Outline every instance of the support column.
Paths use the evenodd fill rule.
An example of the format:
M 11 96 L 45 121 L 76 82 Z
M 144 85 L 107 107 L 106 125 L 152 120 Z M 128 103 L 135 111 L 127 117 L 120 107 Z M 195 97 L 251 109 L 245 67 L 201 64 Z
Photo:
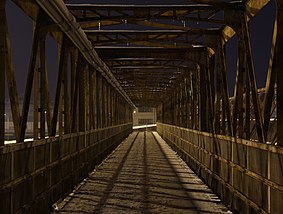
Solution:
M 225 116 L 226 114 L 227 124 L 227 133 L 225 133 L 226 127 L 223 127 L 223 130 L 225 134 L 232 135 L 232 130 L 231 117 L 231 113 L 229 101 L 228 85 L 227 78 L 226 63 L 225 50 L 224 41 L 225 40 L 221 39 L 221 49 L 220 54 L 222 65 L 221 74 L 221 78 L 223 89 L 223 98 L 224 106 L 223 110 L 225 110 L 225 113 L 223 117 L 223 123 L 225 123 Z
M 6 66 L 5 62 L 6 48 L 6 44 L 5 46 L 6 40 L 6 34 L 5 17 L 6 16 L 5 9 L 5 5 L 6 1 L 5 0 L 0 2 L 0 146 L 4 146 L 5 136 L 5 76 Z
M 39 14 L 37 19 L 33 37 L 32 51 L 30 61 L 27 78 L 25 92 L 23 103 L 22 111 L 22 115 L 20 123 L 20 134 L 19 141 L 22 142 L 24 141 L 26 128 L 28 114 L 29 110 L 31 94 L 33 84 L 34 76 L 34 71 L 35 71 L 38 54 L 39 41 L 40 37 L 40 32 L 41 20 L 42 18 L 40 14 Z
M 221 98 L 223 93 L 222 92 L 221 72 L 221 65 L 222 65 L 220 53 L 220 47 L 218 47 L 217 52 L 216 51 L 217 55 L 216 61 L 217 59 L 216 73 L 216 88 L 215 92 L 216 94 L 214 102 L 214 116 L 215 130 L 216 134 L 220 134 L 220 129 L 221 127 L 220 122 L 221 124 L 220 117 L 221 112 L 220 108 L 220 104 Z
M 64 101 L 64 134 L 70 133 L 70 107 L 69 90 L 69 86 L 68 75 L 69 77 L 68 68 L 68 59 L 69 51 L 67 51 L 66 56 L 64 63 L 63 77 L 63 81 L 64 89 L 63 87 Z
M 44 33 L 41 35 L 40 44 L 40 53 L 41 75 L 42 81 L 41 90 L 44 97 L 45 97 L 43 101 L 44 101 L 43 105 L 45 106 L 44 109 L 43 115 L 47 122 L 48 131 L 49 137 L 51 133 L 51 118 L 52 118 L 51 114 L 50 99 L 49 91 L 48 76 L 46 64 L 46 49 L 45 45 L 46 37 L 46 33 Z
M 257 92 L 257 88 L 254 69 L 252 53 L 250 41 L 249 26 L 248 27 L 247 17 L 244 13 L 240 16 L 242 17 L 241 22 L 242 20 L 242 28 L 244 37 L 244 41 L 247 57 L 247 66 L 249 74 L 249 79 L 251 88 L 254 111 L 256 121 L 256 125 L 258 137 L 258 141 L 265 144 L 265 140 L 263 130 L 263 126 L 261 113 L 260 109 L 259 100 Z
M 237 66 L 236 83 L 234 92 L 234 96 L 233 117 L 233 131 L 234 135 L 243 138 L 243 102 L 244 74 L 244 60 L 245 52 L 244 45 L 243 36 L 241 31 L 239 31 L 237 37 L 238 35 L 238 57 Z
M 46 109 L 45 107 L 46 99 L 44 91 L 44 86 L 43 88 L 44 82 L 44 68 L 42 67 L 41 66 L 39 70 L 40 76 L 40 139 L 44 139 L 45 137 L 45 117 Z
M 272 112 L 271 113 L 272 109 L 275 91 L 276 75 L 276 70 L 274 62 L 276 56 L 275 55 L 276 48 L 277 32 L 277 21 L 275 18 L 274 27 L 273 38 L 272 42 L 271 53 L 268 70 L 266 83 L 265 90 L 265 94 L 263 112 L 263 121 L 264 125 L 263 126 L 265 139 L 268 141 L 268 133 L 270 120 Z
M 52 125 L 51 136 L 55 136 L 58 118 L 59 111 L 61 111 L 60 104 L 61 103 L 62 105 L 62 81 L 64 72 L 64 68 L 66 57 L 66 40 L 65 36 L 63 36 L 61 49 L 60 52 L 59 67 L 58 72 L 57 85 L 56 89 L 55 102 L 53 112 Z M 59 126 L 61 126 L 60 123 Z
M 206 71 L 207 72 L 206 77 L 207 75 L 207 81 L 206 79 L 207 85 L 206 89 L 207 91 L 207 113 L 208 123 L 207 121 L 208 127 L 207 126 L 208 130 L 211 133 L 215 133 L 214 120 L 214 59 L 215 55 L 211 56 L 212 57 L 207 56 L 207 67 L 208 67 Z
M 197 68 L 194 70 L 193 71 L 191 80 L 192 84 L 192 103 L 191 108 L 192 122 L 192 126 L 191 128 L 196 130 L 197 128 L 198 130 L 198 116 L 199 112 L 197 111 L 197 107 L 199 103 L 198 100 L 199 100 L 198 95 L 198 72 Z
M 93 67 L 91 66 L 89 66 L 88 81 L 88 85 L 89 89 L 88 87 L 89 95 L 89 129 L 92 130 L 94 129 L 94 106 L 93 108 L 94 103 L 93 102 L 94 98 L 93 75 L 94 71 L 93 73 Z
M 251 115 L 250 113 L 251 109 L 250 92 L 250 82 L 248 76 L 248 72 L 246 72 L 246 93 L 245 91 L 246 96 L 245 117 L 245 139 L 250 140 L 251 129 L 250 126 Z
M 85 68 L 81 70 L 79 74 L 79 130 L 80 132 L 84 132 L 86 129 L 86 104 L 87 106 L 86 99 L 86 79 L 86 70 Z
M 6 60 L 5 58 L 6 62 L 5 68 L 6 66 L 6 73 L 5 71 L 6 77 L 6 85 L 9 92 L 10 104 L 12 112 L 12 114 L 14 129 L 15 133 L 16 141 L 19 142 L 19 138 L 20 120 L 20 114 L 18 96 L 17 91 L 17 87 L 15 78 L 14 67 L 12 57 L 12 50 L 11 46 L 10 37 L 7 24 L 7 20 L 5 18 L 4 23 L 5 27 L 6 25 Z
M 278 140 L 277 145 L 283 146 L 283 131 L 282 133 L 283 127 L 283 74 L 282 70 L 283 64 L 283 16 L 283 5 L 282 1 L 276 1 L 277 3 L 277 27 L 278 25 L 277 32 L 276 52 L 275 63 L 275 68 L 277 75 L 277 103 L 278 101 L 277 108 L 277 138 Z
M 207 131 L 207 120 L 208 122 L 207 113 L 207 101 L 206 84 L 207 84 L 206 79 L 206 69 L 204 66 L 200 66 L 199 73 L 200 71 L 200 91 L 199 96 L 200 100 L 199 109 L 199 123 L 200 125 L 199 130 L 203 131 Z
M 76 132 L 78 127 L 77 123 L 78 119 L 77 113 L 78 105 L 78 92 L 79 84 L 78 77 L 81 70 L 84 69 L 85 63 L 84 59 L 82 57 L 81 53 L 77 52 L 77 50 L 75 50 L 73 58 L 72 63 L 74 63 L 72 71 L 72 83 L 70 84 L 74 85 L 71 87 L 73 91 L 72 93 L 71 110 L 71 124 L 72 124 L 71 128 L 71 132 Z
M 36 68 L 34 72 L 33 93 L 33 136 L 34 140 L 38 140 L 39 138 L 38 134 L 39 132 L 38 121 L 39 123 L 39 114 L 38 116 L 39 108 L 39 101 L 38 103 L 39 95 L 39 85 L 38 80 L 39 72 L 38 65 L 36 65 Z

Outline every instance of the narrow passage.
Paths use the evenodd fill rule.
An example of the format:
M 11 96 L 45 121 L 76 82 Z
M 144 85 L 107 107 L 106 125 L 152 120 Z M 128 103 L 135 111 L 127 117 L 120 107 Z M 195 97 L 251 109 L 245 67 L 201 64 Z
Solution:
M 136 213 L 231 213 L 220 201 L 218 197 L 206 186 L 156 132 L 133 132 L 108 158 L 91 173 L 89 177 L 58 205 L 57 213 L 125 213 L 129 214 Z

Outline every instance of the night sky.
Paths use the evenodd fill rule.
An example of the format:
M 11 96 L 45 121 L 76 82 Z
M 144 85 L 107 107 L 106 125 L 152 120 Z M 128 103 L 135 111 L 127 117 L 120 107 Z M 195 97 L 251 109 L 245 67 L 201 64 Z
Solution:
M 16 6 L 9 0 L 7 0 L 7 16 L 13 54 L 13 59 L 18 91 L 19 95 L 23 97 L 29 61 L 31 51 L 32 35 L 32 20 L 28 17 Z M 272 38 L 273 25 L 275 14 L 275 1 L 273 0 L 252 19 L 250 24 L 252 45 L 257 82 L 258 87 L 264 87 L 270 53 L 271 42 Z M 49 85 L 51 98 L 55 96 L 58 65 L 57 46 L 56 42 L 49 36 L 46 42 L 47 51 L 47 66 L 49 74 Z M 227 52 L 227 64 L 229 89 L 231 95 L 234 89 L 236 68 L 237 44 L 237 39 L 233 38 L 228 43 L 226 48 Z M 131 0 L 116 1 L 114 0 L 99 0 L 95 3 L 102 4 L 111 4 L 109 3 L 117 4 L 121 3 L 126 4 L 182 4 L 187 3 L 190 1 L 180 0 L 169 1 L 163 0 L 155 1 Z M 81 2 L 87 3 L 92 1 L 74 1 L 64 1 L 72 3 Z

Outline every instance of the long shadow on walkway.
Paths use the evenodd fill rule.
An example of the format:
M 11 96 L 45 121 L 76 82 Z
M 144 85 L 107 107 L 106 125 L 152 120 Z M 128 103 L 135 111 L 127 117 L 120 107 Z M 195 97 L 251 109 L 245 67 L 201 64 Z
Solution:
M 56 212 L 75 213 L 229 213 L 227 208 L 221 204 L 218 198 L 202 182 L 161 138 L 157 133 L 143 132 L 139 133 L 134 133 L 117 148 L 85 181 L 80 187 L 66 198 L 62 203 L 58 204 L 59 210 Z

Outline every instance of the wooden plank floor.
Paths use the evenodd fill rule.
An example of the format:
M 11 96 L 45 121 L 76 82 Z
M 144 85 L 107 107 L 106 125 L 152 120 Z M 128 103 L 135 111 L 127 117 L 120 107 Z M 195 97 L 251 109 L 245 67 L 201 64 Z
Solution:
M 93 171 L 87 179 L 83 182 L 67 197 L 60 203 L 56 204 L 56 213 L 158 213 L 231 213 L 225 206 L 221 204 L 219 199 L 193 172 L 165 142 L 161 138 L 156 132 L 133 132 L 106 160 Z

